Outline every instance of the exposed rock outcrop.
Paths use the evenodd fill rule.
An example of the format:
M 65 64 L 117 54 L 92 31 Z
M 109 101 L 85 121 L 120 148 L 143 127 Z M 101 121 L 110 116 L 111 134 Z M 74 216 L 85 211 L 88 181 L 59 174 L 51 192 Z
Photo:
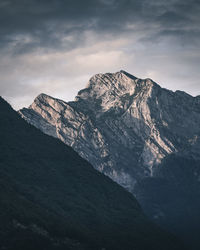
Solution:
M 44 94 L 40 94 L 29 108 L 24 108 L 19 111 L 22 117 L 45 133 L 59 138 L 68 145 L 73 147 L 81 156 L 89 161 L 95 168 L 109 176 L 114 180 L 129 190 L 133 191 L 135 183 L 140 179 L 146 176 L 154 176 L 154 173 L 161 160 L 172 153 L 181 152 L 185 154 L 189 152 L 198 158 L 200 146 L 200 96 L 193 97 L 181 91 L 174 92 L 162 88 L 150 79 L 139 79 L 124 71 L 121 71 L 116 73 L 98 74 L 91 78 L 85 89 L 81 90 L 76 97 L 75 101 L 67 103 Z

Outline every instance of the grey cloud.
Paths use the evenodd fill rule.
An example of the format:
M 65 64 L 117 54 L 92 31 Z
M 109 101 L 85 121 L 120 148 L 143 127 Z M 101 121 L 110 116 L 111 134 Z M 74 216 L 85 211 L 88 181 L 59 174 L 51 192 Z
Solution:
M 0 92 L 19 108 L 26 103 L 28 105 L 35 96 L 41 92 L 59 95 L 67 89 L 71 93 L 83 86 L 91 75 L 99 72 L 112 71 L 123 69 L 129 71 L 139 77 L 150 77 L 159 83 L 165 83 L 164 87 L 184 89 L 195 95 L 200 89 L 198 81 L 200 77 L 198 67 L 200 63 L 199 45 L 200 33 L 200 0 L 78 0 L 0 0 Z
M 112 0 L 60 0 L 19 0 L 3 1 L 0 7 L 0 45 L 5 48 L 7 46 L 15 46 L 15 40 L 18 34 L 31 37 L 30 42 L 26 42 L 22 39 L 16 44 L 20 49 L 19 53 L 23 53 L 23 45 L 25 51 L 40 47 L 52 48 L 56 46 L 63 48 L 62 38 L 68 35 L 79 36 L 87 30 L 92 30 L 96 32 L 113 34 L 117 36 L 120 33 L 135 32 L 135 29 L 143 29 L 144 37 L 149 35 L 149 31 L 157 36 L 161 36 L 168 27 L 176 29 L 181 28 L 180 32 L 184 34 L 188 27 L 197 26 L 198 21 L 192 17 L 199 16 L 198 11 L 199 5 L 198 1 L 192 0 L 182 0 L 165 2 L 161 0 L 157 1 L 122 0 L 118 1 Z M 137 24 L 137 28 L 131 28 L 126 24 Z M 65 46 L 70 49 L 70 43 Z M 170 35 L 176 36 L 175 32 Z M 73 47 L 77 46 L 73 42 Z

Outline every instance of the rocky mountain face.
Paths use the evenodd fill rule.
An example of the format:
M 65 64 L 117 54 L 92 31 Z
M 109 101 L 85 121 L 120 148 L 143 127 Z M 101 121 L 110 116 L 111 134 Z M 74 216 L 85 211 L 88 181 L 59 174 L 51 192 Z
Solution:
M 20 115 L 27 121 L 41 130 L 45 133 L 58 138 L 71 147 L 87 160 L 98 170 L 107 175 L 134 194 L 147 214 L 160 225 L 176 233 L 184 239 L 188 238 L 189 245 L 193 244 L 194 249 L 200 249 L 200 244 L 197 233 L 200 229 L 200 201 L 200 184 L 200 96 L 194 97 L 182 91 L 173 92 L 163 88 L 150 79 L 139 79 L 124 71 L 115 73 L 99 74 L 92 77 L 86 87 L 78 93 L 74 101 L 68 103 L 43 94 L 39 95 L 30 107 L 19 111 Z
M 34 127 L 28 124 L 0 97 L 0 136 L 1 140 L 0 149 L 0 250 L 20 250 L 24 249 L 33 250 L 67 250 L 98 250 L 102 249 L 113 250 L 130 250 L 134 249 L 143 250 L 182 250 L 183 246 L 174 236 L 162 230 L 147 219 L 135 198 L 123 188 L 109 178 L 95 170 L 90 164 L 79 156 L 74 150 L 55 138 L 46 135 Z
M 25 108 L 19 111 L 22 117 L 45 133 L 61 139 L 65 143 L 70 146 L 84 158 L 88 160 L 95 168 L 107 175 L 120 184 L 129 190 L 133 192 L 135 183 L 140 179 L 146 176 L 153 176 L 156 168 L 166 156 L 180 151 L 186 153 L 192 150 L 192 154 L 199 158 L 200 141 L 199 137 L 200 133 L 200 97 L 193 97 L 183 92 L 179 91 L 173 92 L 162 88 L 150 79 L 139 79 L 123 71 L 112 74 L 98 74 L 91 78 L 85 89 L 79 91 L 75 101 L 67 103 L 44 94 L 40 94 L 29 108 Z

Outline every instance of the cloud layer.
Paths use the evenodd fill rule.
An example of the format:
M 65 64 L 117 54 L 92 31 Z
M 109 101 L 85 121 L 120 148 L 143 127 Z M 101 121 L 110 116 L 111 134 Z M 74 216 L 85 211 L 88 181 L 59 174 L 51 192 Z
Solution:
M 141 78 L 150 77 L 166 88 L 184 90 L 194 95 L 200 94 L 200 75 L 199 71 L 200 57 L 200 5 L 198 0 L 146 0 L 142 1 L 136 0 L 84 0 L 1 0 L 0 6 L 0 93 L 17 108 L 30 104 L 36 95 L 42 92 L 67 100 L 72 100 L 77 91 L 85 86 L 91 75 L 101 72 L 117 71 L 123 69 Z

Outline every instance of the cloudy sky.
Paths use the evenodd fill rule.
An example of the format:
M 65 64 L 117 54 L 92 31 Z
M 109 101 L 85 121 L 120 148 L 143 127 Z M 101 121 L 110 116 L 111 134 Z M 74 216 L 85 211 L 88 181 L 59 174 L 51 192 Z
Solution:
M 0 0 L 0 94 L 14 106 L 15 110 L 31 104 L 34 98 L 41 92 L 66 100 L 73 100 L 78 90 L 84 87 L 91 76 L 97 73 L 114 72 L 123 69 L 140 78 L 151 78 L 162 86 L 173 90 L 181 89 L 195 96 L 200 94 L 200 0 L 194 0 L 72 0 Z

